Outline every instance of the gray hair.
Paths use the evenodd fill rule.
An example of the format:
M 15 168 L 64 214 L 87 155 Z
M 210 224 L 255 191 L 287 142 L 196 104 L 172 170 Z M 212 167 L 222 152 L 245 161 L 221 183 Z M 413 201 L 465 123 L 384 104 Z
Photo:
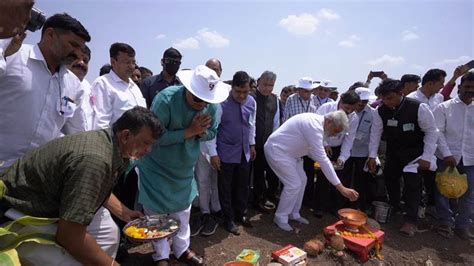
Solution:
M 325 120 L 328 120 L 332 122 L 335 127 L 341 127 L 343 132 L 347 131 L 349 126 L 349 120 L 347 115 L 344 111 L 338 110 L 339 111 L 335 111 L 325 114 L 324 116 Z
M 266 71 L 263 72 L 260 77 L 259 80 L 268 80 L 272 82 L 275 82 L 277 76 L 276 75 L 274 72 L 266 70 Z

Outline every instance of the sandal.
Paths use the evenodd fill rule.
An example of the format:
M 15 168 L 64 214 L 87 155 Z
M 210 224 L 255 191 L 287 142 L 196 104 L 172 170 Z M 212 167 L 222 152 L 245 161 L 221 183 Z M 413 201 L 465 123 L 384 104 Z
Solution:
M 444 237 L 449 239 L 453 238 L 454 234 L 452 227 L 448 225 L 440 225 L 436 227 L 436 232 L 440 235 Z
M 204 265 L 204 259 L 200 256 L 190 249 L 188 249 L 180 256 L 179 261 L 184 263 L 187 265 Z
M 399 231 L 403 236 L 410 237 L 414 237 L 415 234 L 417 230 L 416 225 L 411 223 L 404 223 L 400 230 Z

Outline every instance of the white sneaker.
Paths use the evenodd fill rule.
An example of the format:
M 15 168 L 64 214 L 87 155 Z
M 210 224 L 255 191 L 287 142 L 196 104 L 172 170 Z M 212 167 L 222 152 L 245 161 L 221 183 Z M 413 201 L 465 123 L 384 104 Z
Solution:
M 273 221 L 279 228 L 285 231 L 289 232 L 293 231 L 293 229 L 288 223 L 284 223 L 277 221 L 274 217 Z
M 300 223 L 301 224 L 303 224 L 308 225 L 309 223 L 310 222 L 306 219 L 302 217 L 298 217 L 300 218 L 290 218 L 290 220 L 296 221 Z

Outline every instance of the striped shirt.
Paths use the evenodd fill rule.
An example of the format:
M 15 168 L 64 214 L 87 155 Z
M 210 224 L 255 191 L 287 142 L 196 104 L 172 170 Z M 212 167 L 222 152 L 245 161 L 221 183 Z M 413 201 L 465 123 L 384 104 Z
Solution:
M 109 197 L 119 175 L 128 167 L 128 160 L 121 157 L 117 141 L 109 128 L 104 130 L 90 131 L 68 136 L 54 140 L 27 153 L 2 174 L 0 174 L 0 180 L 4 181 L 7 190 L 1 202 L 28 215 L 51 218 L 58 217 L 64 220 L 86 225 L 90 224 L 95 213 Z
M 305 100 L 297 93 L 295 93 L 288 97 L 285 107 L 285 109 L 283 117 L 283 121 L 287 120 L 293 116 L 302 113 L 315 113 L 317 109 L 317 102 L 316 98 L 312 93 L 309 100 Z

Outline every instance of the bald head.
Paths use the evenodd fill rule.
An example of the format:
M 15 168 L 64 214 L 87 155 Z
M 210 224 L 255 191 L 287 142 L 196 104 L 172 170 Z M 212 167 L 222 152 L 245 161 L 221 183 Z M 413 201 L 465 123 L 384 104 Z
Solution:
M 221 76 L 222 70 L 221 63 L 218 59 L 214 58 L 212 58 L 207 61 L 205 65 L 216 72 L 219 77 Z

